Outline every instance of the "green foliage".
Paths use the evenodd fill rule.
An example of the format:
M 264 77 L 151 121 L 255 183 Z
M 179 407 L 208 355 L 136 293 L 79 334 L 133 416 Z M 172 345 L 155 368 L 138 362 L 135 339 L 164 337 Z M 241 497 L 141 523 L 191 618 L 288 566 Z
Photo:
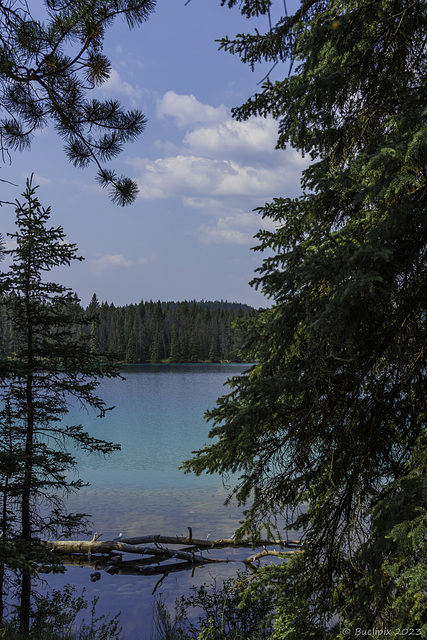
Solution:
M 88 608 L 88 603 L 84 595 L 84 589 L 80 596 L 75 595 L 76 590 L 74 586 L 66 585 L 60 590 L 53 590 L 47 595 L 37 597 L 32 617 L 33 623 L 31 631 L 26 634 L 19 633 L 19 620 L 13 620 L 0 626 L 0 638 L 7 638 L 7 640 L 121 640 L 121 629 L 119 625 L 119 614 L 110 620 L 105 615 L 97 616 L 96 609 L 99 598 L 95 598 L 91 601 L 90 618 L 88 622 L 84 619 L 79 623 L 77 619 L 81 617 L 81 613 Z
M 95 335 L 100 347 L 104 350 L 114 352 L 120 361 L 127 363 L 152 362 L 213 362 L 238 360 L 242 357 L 240 353 L 241 335 L 236 324 L 240 313 L 252 313 L 252 309 L 244 305 L 224 302 L 141 302 L 137 305 L 129 305 L 125 307 L 117 307 L 103 303 L 96 311 Z
M 146 20 L 154 9 L 154 0 L 116 0 L 111 3 L 104 0 L 81 0 L 71 3 L 60 0 L 44 0 L 45 14 L 42 20 L 32 17 L 28 2 L 9 0 L 0 4 L 0 112 L 0 147 L 3 157 L 13 151 L 29 148 L 35 130 L 53 124 L 65 144 L 65 153 L 74 166 L 83 168 L 93 163 L 98 169 L 97 181 L 104 187 L 110 187 L 111 199 L 118 204 L 124 205 L 134 201 L 137 191 L 136 183 L 106 167 L 105 163 L 118 156 L 127 142 L 134 141 L 142 132 L 146 123 L 144 115 L 138 110 L 124 111 L 116 100 L 101 101 L 87 98 L 87 92 L 109 80 L 111 64 L 103 52 L 103 42 L 106 30 L 119 17 L 124 18 L 131 29 Z
M 117 307 L 113 304 L 104 303 L 100 304 L 95 294 L 86 310 L 87 319 L 91 320 L 86 327 L 75 327 L 76 334 L 90 336 L 92 346 L 97 350 L 114 353 L 118 361 L 129 364 L 165 362 L 169 363 L 238 361 L 244 359 L 244 355 L 241 351 L 242 333 L 239 329 L 239 319 L 245 315 L 253 314 L 254 310 L 246 305 L 221 301 L 183 302 L 141 302 L 137 305 L 128 305 L 124 307 Z M 15 349 L 16 337 L 10 323 L 6 318 L 0 326 L 0 349 L 6 357 L 12 355 Z M 0 316 L 3 309 L 0 303 Z
M 266 589 L 261 590 L 257 584 L 252 584 L 251 577 L 248 573 L 238 573 L 236 579 L 227 579 L 220 587 L 216 583 L 192 588 L 192 595 L 182 597 L 175 602 L 175 614 L 173 619 L 162 599 L 157 599 L 155 608 L 156 640 L 266 640 L 271 635 L 273 605 L 270 590 Z
M 303 531 L 304 553 L 278 568 L 263 570 L 260 575 L 275 583 L 278 595 L 275 638 L 340 637 L 342 629 L 415 627 L 427 638 L 425 588 L 425 495 L 426 359 L 427 241 L 426 200 L 426 3 L 412 0 L 361 1 L 303 0 L 295 15 L 281 18 L 266 34 L 257 33 L 222 40 L 221 46 L 251 65 L 263 60 L 278 64 L 290 59 L 296 71 L 274 82 L 267 78 L 260 91 L 233 112 L 239 120 L 255 115 L 273 116 L 279 123 L 278 149 L 289 145 L 311 155 L 312 163 L 302 176 L 303 195 L 293 200 L 279 196 L 258 211 L 275 223 L 276 231 L 260 231 L 258 250 L 267 252 L 253 284 L 275 302 L 246 323 L 248 352 L 260 362 L 248 373 L 233 380 L 233 389 L 210 414 L 214 442 L 185 463 L 187 471 L 239 474 L 233 494 L 241 504 L 249 503 L 239 534 L 269 526 Z M 268 5 L 248 1 L 243 11 L 268 11 Z
M 395 628 L 418 628 L 420 637 L 427 637 L 427 622 L 426 618 L 427 602 L 426 592 L 427 568 L 427 548 L 426 544 L 427 508 L 426 442 L 424 433 L 416 446 L 404 474 L 389 485 L 383 499 L 374 507 L 372 515 L 372 531 L 370 537 L 361 547 L 358 552 L 359 564 L 365 570 L 358 575 L 354 575 L 351 583 L 344 581 L 337 595 L 338 599 L 349 603 L 346 611 L 348 627 L 364 627 L 368 624 L 378 627 Z

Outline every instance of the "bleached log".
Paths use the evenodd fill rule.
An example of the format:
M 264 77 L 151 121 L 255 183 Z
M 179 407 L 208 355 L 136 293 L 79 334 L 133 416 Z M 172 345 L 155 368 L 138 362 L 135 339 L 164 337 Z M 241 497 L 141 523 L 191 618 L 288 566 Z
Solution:
M 242 561 L 246 564 L 252 564 L 258 560 L 264 557 L 269 556 L 274 556 L 282 558 L 293 555 L 297 553 L 301 553 L 301 549 L 295 549 L 287 551 L 267 550 L 269 549 L 264 548 L 264 550 L 246 558 L 246 559 Z
M 63 555 L 65 564 L 82 564 L 92 567 L 96 570 L 102 569 L 113 574 L 125 572 L 142 575 L 159 574 L 166 575 L 170 572 L 208 564 L 229 562 L 229 558 L 217 559 L 204 556 L 203 552 L 211 549 L 249 547 L 258 548 L 262 546 L 263 550 L 252 555 L 242 561 L 253 571 L 258 571 L 254 563 L 265 556 L 276 556 L 284 559 L 289 556 L 302 550 L 302 543 L 298 540 L 253 540 L 249 539 L 239 540 L 234 538 L 206 539 L 193 538 L 192 529 L 188 526 L 189 536 L 165 536 L 156 534 L 125 538 L 122 534 L 116 539 L 105 541 L 99 541 L 100 534 L 94 534 L 93 539 L 89 541 L 75 540 L 48 541 L 43 543 L 54 551 Z M 125 553 L 140 556 L 134 560 L 126 561 L 121 558 Z M 273 546 L 281 546 L 281 551 L 266 549 Z
M 210 540 L 196 539 L 191 537 L 177 536 L 166 536 L 154 534 L 129 538 L 123 538 L 106 541 L 98 541 L 98 539 L 90 541 L 69 540 L 61 541 L 45 541 L 46 546 L 59 553 L 70 554 L 76 553 L 93 554 L 97 553 L 110 555 L 114 552 L 140 554 L 159 555 L 163 553 L 168 554 L 169 550 L 161 546 L 165 544 L 170 545 L 191 545 L 191 550 L 181 551 L 170 551 L 170 557 L 178 553 L 194 554 L 193 548 L 197 550 L 228 547 L 264 547 L 271 546 L 294 547 L 300 548 L 301 544 L 298 540 L 237 540 L 233 538 L 229 538 Z M 156 547 L 147 547 L 146 544 L 154 544 Z M 181 558 L 187 560 L 189 557 Z
M 248 539 L 240 540 L 233 537 L 220 539 L 204 539 L 182 536 L 165 536 L 158 534 L 125 538 L 123 537 L 119 540 L 128 544 L 135 545 L 153 543 L 186 545 L 190 544 L 195 547 L 202 548 L 242 547 L 254 547 L 275 545 L 276 546 L 291 547 L 295 546 L 299 547 L 302 543 L 298 540 L 268 540 L 264 539 L 254 540 Z
M 207 558 L 190 550 L 185 551 L 181 550 L 173 550 L 161 547 L 159 542 L 155 541 L 158 546 L 152 547 L 148 547 L 142 544 L 130 544 L 122 540 L 100 541 L 50 541 L 46 542 L 47 546 L 56 552 L 63 554 L 109 554 L 116 552 L 135 554 L 142 556 L 146 555 L 166 558 L 176 558 L 187 562 L 210 563 L 225 562 L 222 560 Z

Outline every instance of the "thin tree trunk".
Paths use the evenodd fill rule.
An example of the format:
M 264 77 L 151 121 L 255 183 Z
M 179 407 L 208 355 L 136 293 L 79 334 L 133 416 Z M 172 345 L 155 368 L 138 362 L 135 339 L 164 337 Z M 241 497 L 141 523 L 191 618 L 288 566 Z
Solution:
M 0 625 L 3 621 L 4 613 L 4 591 L 5 569 L 5 565 L 2 563 L 0 566 Z
M 32 535 L 31 524 L 31 498 L 33 462 L 34 428 L 34 406 L 33 387 L 34 381 L 33 377 L 34 361 L 33 326 L 33 321 L 30 302 L 31 298 L 30 277 L 30 272 L 32 264 L 32 257 L 30 252 L 27 265 L 27 276 L 25 290 L 25 297 L 27 332 L 27 362 L 26 385 L 26 406 L 27 412 L 26 429 L 25 460 L 21 511 L 22 537 L 28 545 L 28 552 L 30 548 Z M 30 623 L 31 595 L 31 575 L 29 571 L 24 570 L 22 574 L 20 601 L 20 633 L 29 633 Z
M 34 423 L 33 408 L 33 375 L 29 374 L 27 380 L 27 426 L 25 455 L 25 462 L 23 488 L 21 507 L 22 533 L 22 537 L 28 545 L 29 552 L 30 548 L 32 534 L 31 527 L 31 500 L 33 457 Z M 31 574 L 27 571 L 23 571 L 22 576 L 20 600 L 20 612 L 19 616 L 21 633 L 28 633 L 30 626 L 31 588 Z
M 21 587 L 20 602 L 19 625 L 19 629 L 20 633 L 28 633 L 30 628 L 31 595 L 31 575 L 29 571 L 22 571 Z
M 3 540 L 7 537 L 7 507 L 8 487 L 8 483 L 9 479 L 7 475 L 5 478 L 5 483 L 3 492 L 2 511 L 2 523 L 1 527 Z M 4 614 L 4 601 L 3 597 L 4 595 L 5 567 L 3 562 L 0 567 L 0 624 L 3 620 Z
M 23 484 L 21 517 L 22 525 L 22 537 L 29 542 L 31 541 L 31 517 L 30 502 L 32 483 L 33 453 L 34 427 L 33 404 L 33 375 L 29 374 L 27 380 L 26 390 L 27 412 L 26 437 L 24 477 Z

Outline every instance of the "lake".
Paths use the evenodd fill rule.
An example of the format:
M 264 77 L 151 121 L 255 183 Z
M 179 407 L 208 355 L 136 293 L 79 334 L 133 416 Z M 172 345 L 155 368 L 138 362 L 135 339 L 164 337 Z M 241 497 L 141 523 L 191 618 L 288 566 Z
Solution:
M 191 452 L 207 443 L 210 426 L 203 417 L 206 410 L 214 407 L 217 398 L 227 392 L 226 380 L 250 367 L 246 364 L 175 364 L 171 365 L 142 365 L 128 366 L 123 369 L 124 379 L 103 380 L 98 389 L 98 395 L 116 408 L 100 420 L 83 409 L 73 409 L 67 418 L 69 424 L 82 424 L 91 435 L 121 444 L 122 450 L 108 457 L 88 455 L 77 452 L 79 477 L 92 484 L 67 500 L 69 510 L 90 513 L 94 530 L 102 534 L 101 540 L 115 539 L 121 532 L 125 537 L 148 534 L 188 535 L 188 527 L 192 527 L 194 537 L 230 537 L 237 527 L 241 514 L 235 506 L 223 506 L 228 493 L 219 476 L 184 474 L 178 467 L 184 459 L 191 457 Z M 160 576 L 134 576 L 102 574 L 101 580 L 92 584 L 89 577 L 93 569 L 86 567 L 70 567 L 64 576 L 49 576 L 49 586 L 56 589 L 66 583 L 75 584 L 80 591 L 84 586 L 88 599 L 99 596 L 97 612 L 115 614 L 121 610 L 121 622 L 126 640 L 149 640 L 152 636 L 153 592 Z M 198 585 L 234 575 L 240 563 L 210 565 L 196 570 L 194 576 L 187 571 L 169 574 L 156 591 L 173 608 L 175 598 L 188 591 L 192 584 Z M 233 557 L 233 549 L 214 552 L 222 557 Z

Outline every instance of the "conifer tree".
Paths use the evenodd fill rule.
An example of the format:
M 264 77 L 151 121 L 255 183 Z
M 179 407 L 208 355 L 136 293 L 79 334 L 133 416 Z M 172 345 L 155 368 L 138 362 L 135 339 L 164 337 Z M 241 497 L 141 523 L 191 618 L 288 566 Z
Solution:
M 426 303 L 427 297 L 426 136 L 426 3 L 421 0 L 325 0 L 303 0 L 294 16 L 285 15 L 266 31 L 222 39 L 221 46 L 253 66 L 261 60 L 285 72 L 277 82 L 266 79 L 260 91 L 233 112 L 241 121 L 254 115 L 273 116 L 279 124 L 278 149 L 289 145 L 311 156 L 312 161 L 302 178 L 303 195 L 295 199 L 279 196 L 258 211 L 275 222 L 276 231 L 260 231 L 258 250 L 268 252 L 254 282 L 275 304 L 246 321 L 247 349 L 259 363 L 248 374 L 235 378 L 233 392 L 221 399 L 210 415 L 215 442 L 186 462 L 187 470 L 238 474 L 234 495 L 241 504 L 249 503 L 240 533 L 275 526 L 303 531 L 303 552 L 281 566 L 264 569 L 265 583 L 277 585 L 277 614 L 274 639 L 339 638 L 358 629 L 415 629 L 414 634 L 427 638 L 426 555 L 427 515 L 426 428 Z M 247 16 L 269 13 L 272 2 L 247 0 L 239 6 Z
M 172 326 L 171 333 L 171 339 L 170 350 L 169 361 L 173 363 L 182 361 L 181 347 L 180 342 L 178 327 L 175 321 Z
M 97 180 L 104 187 L 108 187 L 113 201 L 121 205 L 131 203 L 136 198 L 137 188 L 135 181 L 123 176 L 119 176 L 105 164 L 118 156 L 126 143 L 135 140 L 145 128 L 145 116 L 138 110 L 125 111 L 116 100 L 89 99 L 87 95 L 90 90 L 107 82 L 112 66 L 102 50 L 105 32 L 117 18 L 124 18 L 130 29 L 144 22 L 154 9 L 155 0 L 80 0 L 76 2 L 61 0 L 43 0 L 46 13 L 43 20 L 37 19 L 31 14 L 30 5 L 24 0 L 6 0 L 0 3 L 0 150 L 4 160 L 13 151 L 28 148 L 35 130 L 53 125 L 65 143 L 65 152 L 71 163 L 82 168 L 93 164 L 98 168 Z
M 83 514 L 68 514 L 62 498 L 82 486 L 82 480 L 70 478 L 69 472 L 75 466 L 75 459 L 69 451 L 69 445 L 80 447 L 88 452 L 109 453 L 117 449 L 117 445 L 91 437 L 81 425 L 66 424 L 67 411 L 72 398 L 103 416 L 108 408 L 95 392 L 101 378 L 118 374 L 115 365 L 94 351 L 90 335 L 75 337 L 75 326 L 90 326 L 90 319 L 84 316 L 74 294 L 64 286 L 48 281 L 46 277 L 54 267 L 68 265 L 78 259 L 76 246 L 67 242 L 62 227 L 48 227 L 50 210 L 41 206 L 31 181 L 27 181 L 23 204 L 17 202 L 16 215 L 17 231 L 9 236 L 17 247 L 8 251 L 12 261 L 9 271 L 1 276 L 3 302 L 16 336 L 16 350 L 1 361 L 2 379 L 0 390 L 0 435 L 3 453 L 0 466 L 0 479 L 2 499 L 0 554 L 3 582 L 7 568 L 21 575 L 20 596 L 20 622 L 22 631 L 28 631 L 30 618 L 31 574 L 47 565 L 56 568 L 55 559 L 39 545 L 38 539 L 69 534 L 84 527 Z

